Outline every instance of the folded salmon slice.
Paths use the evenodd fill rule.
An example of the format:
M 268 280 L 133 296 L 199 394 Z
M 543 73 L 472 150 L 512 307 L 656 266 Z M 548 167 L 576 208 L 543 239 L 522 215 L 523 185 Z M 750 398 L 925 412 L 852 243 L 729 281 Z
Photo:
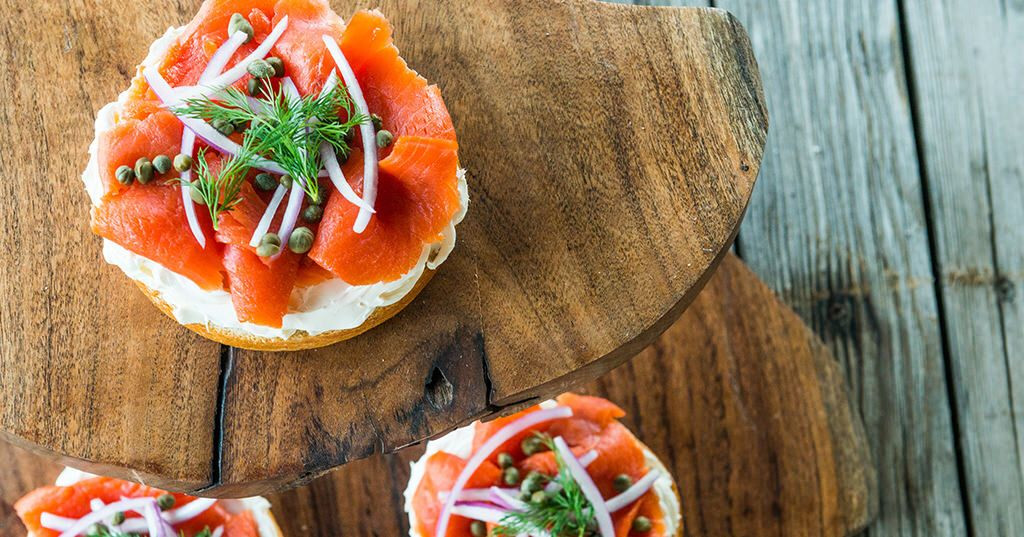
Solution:
M 325 210 L 317 238 L 308 256 L 349 284 L 359 285 L 396 280 L 413 268 L 420 258 L 425 245 L 437 241 L 460 206 L 456 175 L 458 164 L 456 143 L 446 140 L 416 137 L 401 137 L 395 142 L 393 152 L 380 163 L 376 212 L 363 233 L 355 233 L 352 229 L 359 209 L 339 195 L 332 196 Z M 346 176 L 354 179 L 357 193 L 362 191 L 362 158 L 354 153 L 344 168 Z
M 212 290 L 221 289 L 223 282 L 220 252 L 216 246 L 208 243 L 205 249 L 197 243 L 190 230 L 186 221 L 180 192 L 178 188 L 151 183 L 147 185 L 135 185 L 120 194 L 109 196 L 92 211 L 92 229 L 94 233 L 192 280 L 203 289 Z M 200 220 L 209 236 L 211 229 L 208 216 L 200 215 Z
M 130 482 L 104 477 L 97 477 L 83 480 L 71 486 L 49 486 L 36 489 L 14 503 L 14 508 L 23 523 L 34 537 L 58 537 L 60 532 L 42 527 L 40 520 L 43 512 L 62 517 L 78 519 L 92 512 L 90 501 L 97 498 L 107 504 L 126 498 L 158 497 L 166 491 Z M 174 527 L 186 537 L 191 537 L 207 528 L 211 530 L 224 525 L 224 537 L 256 537 L 258 533 L 252 514 L 248 511 L 238 515 L 232 515 L 219 505 L 214 505 L 195 518 Z M 175 508 L 186 505 L 197 498 L 175 492 Z M 126 517 L 133 518 L 139 516 L 134 513 L 126 513 Z

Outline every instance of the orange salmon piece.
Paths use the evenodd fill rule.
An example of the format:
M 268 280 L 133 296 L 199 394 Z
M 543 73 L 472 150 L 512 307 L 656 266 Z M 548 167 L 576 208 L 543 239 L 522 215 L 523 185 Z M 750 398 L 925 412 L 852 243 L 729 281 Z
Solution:
M 284 251 L 279 257 L 267 264 L 257 255 L 251 252 L 248 246 L 243 247 L 230 244 L 225 246 L 224 265 L 228 274 L 228 287 L 236 314 L 240 321 L 278 328 L 282 326 L 283 317 L 287 312 L 290 296 L 297 277 L 299 262 L 299 257 L 289 251 Z
M 151 159 L 160 154 L 172 157 L 179 152 L 183 128 L 181 123 L 170 111 L 160 110 L 141 120 L 129 119 L 121 121 L 99 135 L 97 157 L 100 176 L 107 194 L 117 193 L 128 188 L 117 181 L 115 171 L 122 165 L 133 167 L 137 159 L 143 157 Z M 154 174 L 153 183 L 161 183 L 168 177 L 177 176 L 173 171 L 163 176 Z
M 358 211 L 357 207 L 339 195 L 331 195 L 309 257 L 351 285 L 370 284 L 397 279 L 412 269 L 420 258 L 424 245 L 436 241 L 460 206 L 456 175 L 458 164 L 455 142 L 417 137 L 401 137 L 394 144 L 394 151 L 380 163 L 376 211 L 363 233 L 359 234 L 352 230 Z M 362 189 L 362 158 L 354 153 L 344 168 L 345 176 L 356 183 L 354 188 L 359 194 Z
M 93 232 L 192 280 L 203 289 L 215 290 L 223 288 L 222 265 L 219 250 L 212 242 L 208 242 L 205 249 L 197 243 L 188 226 L 182 202 L 181 193 L 178 188 L 158 184 L 152 183 L 145 185 L 135 185 L 116 196 L 108 196 L 99 207 L 93 208 L 91 225 Z M 208 237 L 212 236 L 208 217 L 202 219 L 203 211 L 199 211 L 200 220 Z
M 433 535 L 443 504 L 438 498 L 438 492 L 451 490 L 459 474 L 465 467 L 466 460 L 440 450 L 427 459 L 424 476 L 413 496 L 413 507 L 420 525 L 419 530 L 421 535 Z M 482 488 L 497 485 L 501 476 L 501 471 L 496 465 L 485 461 L 470 478 L 465 488 Z M 459 516 L 452 516 L 445 537 L 464 537 L 470 535 L 469 527 L 472 520 Z

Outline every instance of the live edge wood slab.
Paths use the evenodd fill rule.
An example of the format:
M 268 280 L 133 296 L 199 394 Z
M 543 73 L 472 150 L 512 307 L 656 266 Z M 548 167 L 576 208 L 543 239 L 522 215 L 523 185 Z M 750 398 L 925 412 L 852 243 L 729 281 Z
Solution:
M 472 200 L 453 255 L 417 300 L 398 316 L 354 340 L 315 351 L 281 354 L 238 351 L 203 340 L 160 314 L 119 271 L 101 261 L 100 241 L 88 232 L 89 204 L 78 178 L 84 166 L 95 112 L 125 87 L 148 46 L 168 26 L 188 21 L 199 2 L 97 2 L 4 3 L 0 19 L 7 42 L 0 61 L 3 164 L 0 168 L 0 297 L 0 437 L 103 473 L 145 480 L 161 487 L 223 496 L 261 492 L 301 482 L 348 461 L 399 448 L 469 421 L 555 394 L 572 383 L 594 378 L 637 353 L 673 322 L 694 297 L 733 239 L 756 178 L 768 124 L 758 74 L 744 29 L 726 12 L 709 9 L 660 9 L 601 4 L 590 0 L 470 0 L 333 2 L 345 16 L 360 7 L 379 7 L 394 24 L 397 43 L 411 65 L 440 85 L 455 121 Z
M 603 395 L 617 402 L 627 411 L 626 424 L 665 461 L 680 486 L 685 536 L 845 536 L 866 527 L 877 508 L 877 485 L 862 427 L 850 404 L 839 366 L 823 344 L 740 262 L 730 254 L 683 316 L 639 356 L 604 376 L 572 389 Z M 392 454 L 353 462 L 303 487 L 270 496 L 286 537 L 407 536 L 402 497 L 409 475 L 409 464 L 424 452 L 420 445 Z M 51 482 L 59 469 L 35 456 L 0 444 L 0 492 L 0 536 L 23 536 L 10 504 L 29 489 Z

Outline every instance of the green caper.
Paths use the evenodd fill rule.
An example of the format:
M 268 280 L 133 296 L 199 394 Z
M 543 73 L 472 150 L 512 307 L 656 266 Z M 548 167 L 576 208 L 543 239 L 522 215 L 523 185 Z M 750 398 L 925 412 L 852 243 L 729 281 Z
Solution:
M 500 468 L 504 469 L 513 465 L 514 461 L 512 456 L 506 452 L 500 452 L 497 457 L 497 462 Z
M 171 169 L 172 165 L 171 159 L 167 156 L 162 154 L 155 157 L 152 162 L 154 168 L 157 173 L 162 174 L 167 173 Z
M 275 68 L 265 60 L 257 59 L 248 64 L 247 71 L 252 77 L 260 79 L 266 79 L 272 77 L 275 73 Z
M 205 205 L 206 203 L 198 186 L 199 184 L 198 180 L 195 180 L 190 183 L 190 196 L 193 201 L 197 204 L 201 205 Z
M 509 467 L 504 469 L 502 475 L 503 481 L 506 485 L 513 486 L 519 483 L 520 478 L 519 471 L 514 467 Z
M 107 534 L 106 527 L 101 524 L 97 523 L 90 526 L 86 529 L 85 534 L 88 537 L 95 537 Z
M 174 496 L 170 493 L 166 493 L 161 495 L 157 498 L 157 503 L 161 510 L 167 510 L 171 508 L 175 505 L 176 501 Z
M 293 182 L 293 178 L 289 175 L 282 175 L 279 180 L 281 185 L 288 189 L 292 188 Z
M 126 517 L 124 511 L 118 511 L 112 516 L 111 523 L 114 525 L 119 525 L 124 522 Z
M 241 13 L 234 13 L 230 18 L 228 28 L 228 36 L 230 37 L 238 31 L 245 33 L 247 37 L 244 43 L 250 42 L 254 36 L 254 29 L 247 19 Z
M 285 72 L 285 68 L 283 62 L 280 58 L 276 57 L 269 57 L 265 59 L 265 62 L 271 66 L 274 70 L 273 76 L 279 78 L 284 76 Z
M 375 130 L 382 130 L 382 118 L 378 114 L 374 113 L 371 116 L 371 120 Z
M 542 490 L 533 493 L 530 497 L 530 502 L 536 504 L 540 504 L 544 502 L 547 498 L 546 493 Z
M 539 436 L 531 436 L 524 439 L 521 443 L 521 448 L 526 455 L 529 456 L 541 452 L 546 451 L 547 447 Z
M 625 474 L 619 474 L 614 477 L 613 482 L 613 486 L 614 490 L 621 493 L 628 489 L 632 486 L 633 482 L 629 476 Z
M 281 249 L 281 241 L 279 236 L 274 233 L 268 233 L 263 236 L 257 249 L 257 254 L 261 257 L 270 257 L 276 255 Z
M 639 532 L 649 532 L 652 528 L 652 524 L 649 518 L 642 516 L 637 516 L 633 521 L 631 527 L 632 531 Z
M 302 215 L 303 219 L 309 222 L 317 222 L 322 219 L 323 214 L 323 210 L 322 206 L 318 205 L 309 205 L 303 210 Z
M 486 537 L 487 532 L 487 528 L 485 523 L 481 521 L 476 520 L 471 523 L 470 528 L 471 535 L 474 537 Z
M 229 121 L 219 118 L 217 118 L 210 122 L 211 126 L 223 135 L 228 136 L 234 133 L 235 129 L 233 124 Z
M 381 130 L 377 132 L 376 141 L 378 148 L 382 148 L 386 147 L 392 143 L 394 139 L 393 135 L 390 131 L 386 130 Z
M 134 171 L 132 167 L 125 165 L 121 165 L 123 166 L 118 167 L 115 173 L 116 180 L 122 184 L 127 185 L 131 184 L 135 177 Z
M 135 163 L 134 170 L 137 180 L 142 184 L 148 183 L 153 177 L 154 171 L 154 167 L 150 160 L 144 157 L 140 157 Z
M 176 155 L 173 161 L 173 166 L 175 170 L 179 172 L 183 172 L 187 171 L 191 168 L 192 164 L 192 160 L 191 156 L 183 153 L 179 153 L 181 154 Z
M 289 237 L 288 246 L 291 251 L 297 254 L 303 254 L 309 251 L 313 244 L 315 237 L 314 233 L 309 228 L 300 226 L 295 229 Z
M 249 126 L 248 122 L 244 121 L 238 121 L 233 123 L 234 131 L 239 133 L 243 133 Z
M 247 91 L 251 96 L 258 97 L 262 94 L 266 84 L 263 79 L 255 78 L 250 78 L 247 83 Z
M 254 179 L 254 184 L 256 188 L 262 191 L 271 191 L 277 188 L 277 181 L 270 173 L 258 173 Z
M 279 235 L 275 233 L 269 232 L 262 236 L 259 244 L 269 244 L 279 246 L 281 245 L 281 240 Z
M 542 490 L 545 477 L 544 475 L 537 472 L 531 471 L 522 481 L 520 488 L 523 493 L 531 494 L 537 491 Z

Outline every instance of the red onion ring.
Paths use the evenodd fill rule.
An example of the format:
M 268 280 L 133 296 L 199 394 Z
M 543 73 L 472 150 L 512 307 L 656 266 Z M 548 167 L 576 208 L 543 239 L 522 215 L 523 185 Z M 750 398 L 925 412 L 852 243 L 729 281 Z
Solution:
M 605 505 L 603 497 L 594 482 L 575 456 L 563 438 L 559 436 L 554 439 L 555 448 L 563 460 L 568 470 L 579 486 L 585 497 L 590 501 L 593 513 L 598 524 L 598 528 L 602 537 L 616 537 L 610 514 Z
M 654 483 L 661 475 L 658 470 L 652 469 L 625 491 L 605 502 L 606 507 L 609 512 L 615 512 L 627 506 L 640 498 L 652 487 Z

